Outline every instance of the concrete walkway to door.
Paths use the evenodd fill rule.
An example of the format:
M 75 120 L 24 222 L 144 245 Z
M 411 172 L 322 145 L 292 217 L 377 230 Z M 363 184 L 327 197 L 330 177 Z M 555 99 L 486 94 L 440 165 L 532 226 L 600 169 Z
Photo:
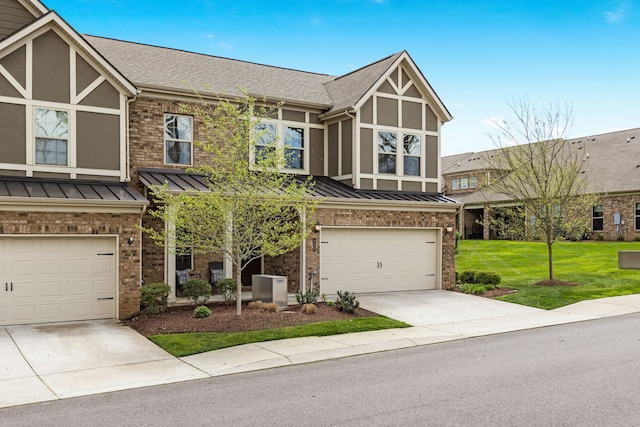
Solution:
M 423 291 L 417 292 L 358 294 L 362 308 L 414 325 L 409 328 L 356 333 L 332 336 L 298 338 L 250 344 L 179 358 L 173 357 L 131 329 L 120 325 L 115 321 L 94 321 L 41 325 L 0 327 L 0 408 L 57 399 L 231 374 L 418 346 L 474 337 L 640 312 L 640 294 L 587 301 L 549 311 L 448 291 Z

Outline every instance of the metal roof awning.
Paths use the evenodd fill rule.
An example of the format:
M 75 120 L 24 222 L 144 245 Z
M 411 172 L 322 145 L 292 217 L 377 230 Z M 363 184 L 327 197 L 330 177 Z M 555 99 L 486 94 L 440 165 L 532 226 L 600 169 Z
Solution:
M 368 190 L 358 190 L 325 176 L 313 176 L 314 183 L 312 196 L 327 199 L 347 199 L 364 201 L 419 202 L 439 203 L 457 205 L 458 202 L 441 194 L 434 193 Z M 202 176 L 192 173 L 188 173 L 182 170 L 152 169 L 140 168 L 138 172 L 140 181 L 147 187 L 167 184 L 170 191 L 180 192 L 185 191 L 205 191 L 209 188 L 207 182 Z M 308 180 L 308 175 L 294 175 L 294 179 L 302 182 Z
M 71 205 L 79 206 L 81 205 L 135 206 L 139 208 L 150 203 L 140 192 L 125 183 L 82 180 L 52 179 L 17 177 L 0 177 L 0 204 L 5 205 L 17 204 L 42 205 L 48 205 L 50 210 L 54 210 L 56 206 Z

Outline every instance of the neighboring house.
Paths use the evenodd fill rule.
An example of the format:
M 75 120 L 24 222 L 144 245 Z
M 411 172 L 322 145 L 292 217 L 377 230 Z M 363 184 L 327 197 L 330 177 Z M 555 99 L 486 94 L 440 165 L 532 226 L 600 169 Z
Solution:
M 268 129 L 299 151 L 298 160 L 289 164 L 288 172 L 316 178 L 315 194 L 323 199 L 316 216 L 322 227 L 297 250 L 284 256 L 259 260 L 250 272 L 287 275 L 290 291 L 320 287 L 320 291 L 331 295 L 340 289 L 362 292 L 449 288 L 455 285 L 454 236 L 445 229 L 454 223 L 460 204 L 438 193 L 440 186 L 440 127 L 452 117 L 406 51 L 400 52 L 341 77 L 285 69 L 171 49 L 78 34 L 56 14 L 37 1 L 5 0 L 0 6 L 0 23 L 11 23 L 0 34 L 0 119 L 2 123 L 0 173 L 0 275 L 8 288 L 0 297 L 0 324 L 125 317 L 138 310 L 140 281 L 169 283 L 175 291 L 176 271 L 185 269 L 208 280 L 210 261 L 222 262 L 225 276 L 232 276 L 231 265 L 215 255 L 174 256 L 169 248 L 156 246 L 135 227 L 140 225 L 164 227 L 145 212 L 150 203 L 149 186 L 168 182 L 176 192 L 200 187 L 197 178 L 185 172 L 209 160 L 193 143 L 200 137 L 198 122 L 181 110 L 181 104 L 201 102 L 187 83 L 208 100 L 218 95 L 239 96 L 238 87 L 272 102 L 284 102 L 275 117 L 264 122 Z
M 586 178 L 588 191 L 599 196 L 599 202 L 590 211 L 583 214 L 591 218 L 591 228 L 588 238 L 608 240 L 634 240 L 640 237 L 640 129 L 631 129 L 609 133 L 565 140 L 571 149 L 583 151 L 583 167 L 582 172 Z M 504 172 L 491 169 L 492 157 L 498 154 L 500 150 L 489 150 L 477 153 L 466 153 L 443 157 L 442 162 L 443 192 L 448 196 L 456 199 L 464 204 L 457 221 L 457 228 L 464 239 L 492 239 L 501 238 L 495 231 L 483 226 L 480 222 L 501 206 L 508 206 L 511 202 L 507 196 L 491 192 L 490 183 Z

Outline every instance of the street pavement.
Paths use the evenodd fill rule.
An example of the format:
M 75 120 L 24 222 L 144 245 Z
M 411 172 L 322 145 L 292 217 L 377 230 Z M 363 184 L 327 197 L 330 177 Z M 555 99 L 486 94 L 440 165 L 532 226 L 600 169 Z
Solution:
M 602 318 L 640 312 L 640 294 L 586 301 L 549 311 L 448 291 L 417 291 L 410 292 L 367 294 L 357 295 L 362 307 L 388 317 L 407 322 L 413 326 L 409 328 L 355 333 L 334 336 L 297 338 L 244 345 L 180 358 L 173 357 L 133 330 L 112 320 L 37 325 L 7 326 L 0 329 L 0 407 L 6 407 L 134 388 L 171 383 L 378 352 L 420 346 L 449 341 Z

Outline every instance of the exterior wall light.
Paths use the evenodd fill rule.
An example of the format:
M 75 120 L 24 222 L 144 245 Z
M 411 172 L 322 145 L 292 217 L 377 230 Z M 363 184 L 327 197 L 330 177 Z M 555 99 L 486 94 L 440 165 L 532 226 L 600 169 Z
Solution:
M 320 222 L 316 222 L 316 224 L 314 226 L 313 231 L 317 233 L 321 231 L 321 226 Z
M 449 234 L 453 233 L 453 229 L 454 229 L 453 225 L 449 224 L 448 224 L 445 229 L 447 234 Z

